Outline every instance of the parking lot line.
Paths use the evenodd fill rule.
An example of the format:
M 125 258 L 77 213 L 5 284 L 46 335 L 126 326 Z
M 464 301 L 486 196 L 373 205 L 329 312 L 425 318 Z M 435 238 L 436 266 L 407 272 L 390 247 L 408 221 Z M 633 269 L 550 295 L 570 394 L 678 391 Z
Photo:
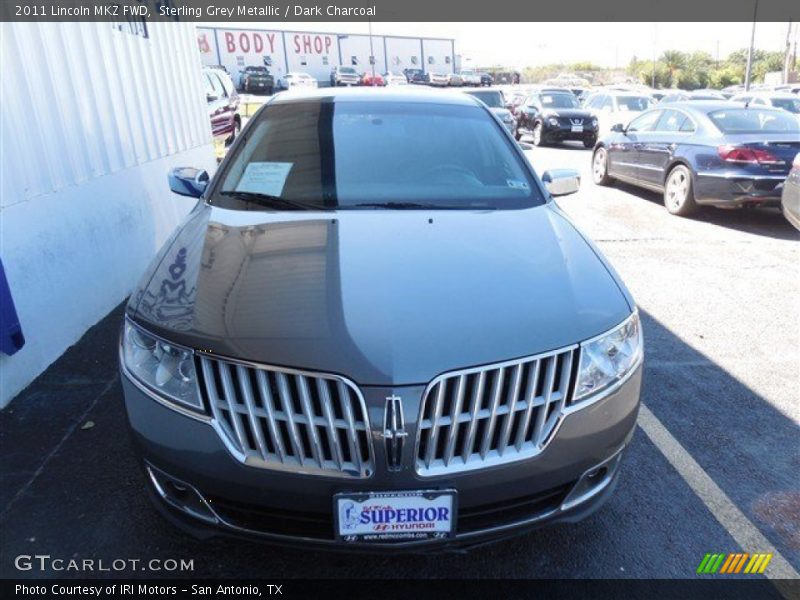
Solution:
M 768 578 L 777 580 L 790 579 L 797 580 L 800 576 L 796 570 L 732 501 L 651 411 L 642 403 L 640 409 L 638 424 L 652 442 L 661 452 L 702 501 L 717 520 L 737 542 L 743 550 L 748 552 L 769 553 L 773 555 L 769 570 L 763 574 Z M 782 586 L 776 583 L 780 591 Z

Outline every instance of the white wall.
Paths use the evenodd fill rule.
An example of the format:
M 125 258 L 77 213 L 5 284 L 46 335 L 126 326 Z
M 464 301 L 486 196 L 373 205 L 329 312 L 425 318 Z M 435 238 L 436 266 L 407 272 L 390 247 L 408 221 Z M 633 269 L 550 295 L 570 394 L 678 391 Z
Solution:
M 287 58 L 290 72 L 304 72 L 309 74 L 320 82 L 324 83 L 329 81 L 332 68 L 340 63 L 336 35 L 330 34 L 299 32 L 286 32 L 285 37 Z
M 423 39 L 423 47 L 425 58 L 425 72 L 448 73 L 454 72 L 453 55 L 453 46 L 451 40 L 437 40 Z
M 368 35 L 350 35 L 340 39 L 342 61 L 342 65 L 347 66 L 353 66 L 360 73 L 371 72 L 370 57 L 370 39 Z M 385 59 L 383 41 L 382 36 L 373 36 L 372 41 L 372 49 L 375 60 L 375 72 L 379 74 L 385 72 Z M 352 64 L 353 57 L 356 57 L 357 64 Z
M 166 172 L 174 166 L 191 165 L 213 170 L 215 164 L 193 24 L 147 23 L 147 37 L 113 28 L 110 23 L 1 23 L 0 28 L 0 71 L 3 79 L 0 98 L 0 253 L 27 344 L 13 356 L 0 355 L 0 408 L 10 400 L 129 293 L 159 247 L 194 203 L 168 193 Z
M 421 40 L 408 38 L 395 38 L 386 36 L 386 57 L 388 61 L 388 69 L 394 73 L 402 73 L 404 69 L 424 69 L 425 66 L 422 61 L 421 46 Z

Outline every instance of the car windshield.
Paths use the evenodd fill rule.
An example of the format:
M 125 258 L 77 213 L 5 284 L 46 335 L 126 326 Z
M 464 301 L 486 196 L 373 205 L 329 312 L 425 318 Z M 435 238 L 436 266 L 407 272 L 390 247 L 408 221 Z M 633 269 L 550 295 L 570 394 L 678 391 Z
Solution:
M 776 107 L 781 108 L 795 114 L 800 114 L 800 98 L 795 99 L 793 98 L 779 98 L 772 98 L 772 105 Z
M 262 74 L 267 73 L 267 71 L 266 67 L 247 67 L 246 71 L 250 73 L 257 73 Z
M 644 96 L 617 96 L 618 109 L 621 111 L 644 111 L 651 107 L 651 98 Z
M 578 108 L 581 106 L 573 94 L 557 93 L 555 94 L 545 94 L 541 95 L 541 102 L 543 107 L 550 108 Z
M 503 96 L 500 92 L 490 91 L 475 91 L 467 93 L 477 98 L 486 104 L 490 108 L 504 108 Z
M 340 67 L 339 71 L 342 73 L 349 74 L 354 74 L 356 73 L 355 69 L 354 69 L 350 67 Z
M 724 133 L 800 133 L 800 123 L 790 114 L 776 110 L 768 110 L 751 107 L 749 108 L 717 110 L 708 114 L 713 123 Z
M 210 202 L 218 207 L 259 209 L 260 203 L 273 208 L 292 202 L 305 208 L 345 209 L 416 208 L 447 209 L 502 209 L 525 208 L 542 204 L 544 199 L 519 153 L 494 120 L 477 106 L 407 102 L 333 102 L 329 97 L 290 102 L 277 102 L 267 105 L 249 129 L 246 142 L 239 145 Z

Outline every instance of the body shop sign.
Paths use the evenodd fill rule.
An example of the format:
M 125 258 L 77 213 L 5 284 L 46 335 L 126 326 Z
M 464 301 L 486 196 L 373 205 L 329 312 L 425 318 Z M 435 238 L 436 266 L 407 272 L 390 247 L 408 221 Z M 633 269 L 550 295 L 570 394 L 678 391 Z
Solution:
M 279 32 L 225 30 L 221 32 L 222 50 L 227 53 L 240 55 L 252 53 L 258 55 L 276 53 L 281 42 Z M 330 54 L 334 47 L 334 39 L 332 35 L 296 33 L 286 35 L 287 51 L 299 55 L 307 55 L 314 54 L 321 55 Z

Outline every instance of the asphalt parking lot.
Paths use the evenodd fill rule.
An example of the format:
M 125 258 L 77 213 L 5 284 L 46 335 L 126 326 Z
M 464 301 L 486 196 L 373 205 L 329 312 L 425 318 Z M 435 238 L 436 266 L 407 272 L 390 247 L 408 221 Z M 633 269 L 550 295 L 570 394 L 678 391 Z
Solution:
M 4 457 L 0 481 L 0 527 L 3 531 L 0 573 L 3 577 L 43 576 L 14 569 L 15 555 L 42 554 L 65 558 L 175 558 L 195 559 L 191 577 L 244 577 L 540 578 L 695 578 L 695 570 L 706 552 L 776 552 L 766 575 L 796 577 L 800 566 L 800 430 L 800 304 L 800 237 L 777 211 L 703 211 L 691 221 L 668 215 L 656 194 L 620 184 L 607 188 L 594 187 L 589 174 L 590 152 L 577 145 L 527 150 L 538 172 L 555 167 L 579 168 L 584 178 L 581 192 L 557 201 L 574 222 L 598 244 L 629 286 L 643 314 L 646 350 L 645 377 L 640 423 L 624 460 L 618 489 L 607 505 L 583 523 L 557 526 L 463 554 L 394 556 L 354 556 L 292 550 L 223 539 L 198 542 L 167 526 L 143 494 L 144 479 L 134 459 L 126 429 L 116 367 L 116 346 L 120 309 L 99 324 L 0 414 L 0 452 Z M 44 576 L 77 576 L 81 573 L 50 572 Z M 122 572 L 114 575 L 151 575 L 155 573 Z

